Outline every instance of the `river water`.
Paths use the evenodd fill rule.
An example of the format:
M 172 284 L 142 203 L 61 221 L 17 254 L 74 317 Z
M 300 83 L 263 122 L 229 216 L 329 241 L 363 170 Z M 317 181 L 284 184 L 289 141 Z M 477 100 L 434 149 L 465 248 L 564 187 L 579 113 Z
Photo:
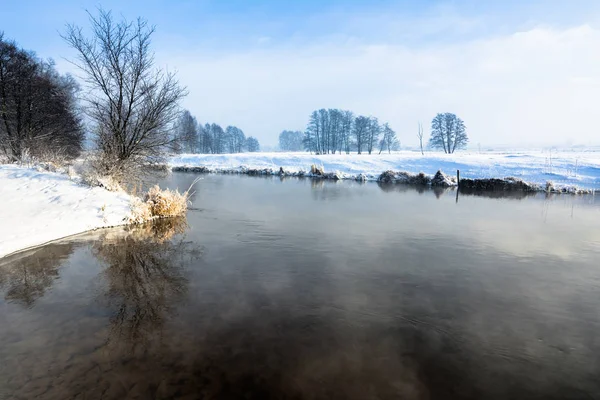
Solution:
M 592 196 L 511 196 L 467 195 L 402 186 L 240 176 L 206 175 L 197 185 L 187 220 L 164 220 L 156 224 L 94 232 L 0 260 L 0 398 L 84 399 L 167 398 L 242 399 L 577 399 L 600 398 L 600 200 Z M 186 189 L 196 175 L 172 174 L 161 185 Z

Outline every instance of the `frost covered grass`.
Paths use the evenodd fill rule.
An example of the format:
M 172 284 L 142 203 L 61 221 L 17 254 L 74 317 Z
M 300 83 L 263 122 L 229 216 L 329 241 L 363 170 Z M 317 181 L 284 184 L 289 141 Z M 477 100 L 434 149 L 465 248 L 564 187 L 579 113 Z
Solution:
M 422 156 L 420 152 L 404 151 L 387 154 L 312 155 L 305 153 L 249 153 L 216 155 L 186 154 L 170 157 L 169 166 L 175 170 L 187 170 L 199 172 L 246 173 L 254 171 L 264 174 L 281 174 L 282 169 L 285 174 L 302 176 L 310 174 L 312 165 L 320 172 L 333 174 L 340 179 L 376 180 L 385 171 L 402 171 L 414 174 L 423 173 L 432 177 L 439 169 L 453 177 L 459 169 L 462 178 L 473 179 L 484 179 L 512 177 L 533 184 L 544 186 L 550 180 L 555 190 L 600 189 L 600 151 L 530 151 L 498 152 L 463 152 L 452 154 L 429 152 Z
M 129 223 L 142 223 L 154 219 L 183 216 L 186 212 L 189 204 L 190 191 L 193 184 L 188 190 L 182 193 L 177 190 L 162 189 L 157 185 L 150 188 L 145 194 L 143 199 L 136 199 L 132 204 L 131 215 L 128 219 Z

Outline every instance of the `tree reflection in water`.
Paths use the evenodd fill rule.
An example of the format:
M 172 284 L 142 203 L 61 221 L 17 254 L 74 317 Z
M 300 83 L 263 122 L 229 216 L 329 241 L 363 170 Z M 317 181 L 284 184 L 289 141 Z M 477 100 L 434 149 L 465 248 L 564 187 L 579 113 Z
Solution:
M 124 236 L 115 238 L 106 237 L 94 246 L 93 254 L 107 266 L 102 274 L 107 286 L 102 295 L 102 299 L 111 313 L 110 322 L 111 328 L 107 342 L 131 346 L 131 351 L 147 348 L 152 337 L 156 337 L 156 333 L 161 330 L 167 318 L 174 313 L 174 306 L 185 297 L 188 281 L 185 275 L 185 266 L 191 258 L 200 257 L 200 250 L 180 236 L 187 228 L 185 218 L 160 220 L 130 229 Z
M 0 263 L 0 288 L 5 292 L 4 297 L 7 302 L 13 302 L 29 308 L 31 308 L 39 298 L 43 297 L 46 292 L 59 277 L 59 269 L 62 263 L 73 251 L 73 243 L 66 243 L 64 244 L 54 245 L 36 249 L 17 255 L 17 259 L 12 257 Z
M 161 343 L 164 327 L 187 292 L 186 265 L 201 254 L 197 246 L 185 240 L 184 232 L 187 228 L 185 219 L 166 219 L 135 227 L 103 231 L 98 239 L 96 234 L 90 250 L 101 264 L 99 279 L 100 287 L 89 292 L 89 296 L 75 301 L 61 290 L 56 290 L 56 298 L 49 301 L 44 297 L 62 275 L 61 267 L 77 247 L 75 243 L 55 244 L 11 257 L 0 263 L 0 286 L 6 299 L 31 310 L 21 318 L 10 318 L 11 324 L 0 326 L 0 380 L 0 398 L 8 392 L 16 398 L 122 398 L 130 391 L 137 393 L 135 388 L 123 385 L 124 376 L 130 371 L 124 365 L 125 360 L 145 360 L 144 355 L 154 354 Z M 80 283 L 71 274 L 69 283 Z M 90 248 L 81 246 L 82 256 Z M 11 308 L 11 312 L 19 314 L 17 309 Z

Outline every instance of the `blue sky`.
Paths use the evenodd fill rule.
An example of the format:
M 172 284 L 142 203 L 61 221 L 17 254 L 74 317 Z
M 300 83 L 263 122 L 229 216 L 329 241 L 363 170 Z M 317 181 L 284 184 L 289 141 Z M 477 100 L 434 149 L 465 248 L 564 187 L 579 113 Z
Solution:
M 376 116 L 393 125 L 404 144 L 416 144 L 414 132 L 419 121 L 427 125 L 436 112 L 454 111 L 465 120 L 474 144 L 499 145 L 600 144 L 600 133 L 591 129 L 600 110 L 596 101 L 600 80 L 600 29 L 600 2 L 584 0 L 484 1 L 312 1 L 69 1 L 53 2 L 0 0 L 1 29 L 23 47 L 34 50 L 41 56 L 54 58 L 62 72 L 76 72 L 65 60 L 74 56 L 58 35 L 67 22 L 87 26 L 86 9 L 92 11 L 101 6 L 129 19 L 141 16 L 157 27 L 154 42 L 157 64 L 179 72 L 180 81 L 189 88 L 190 94 L 183 104 L 200 120 L 235 125 L 267 144 L 273 144 L 282 129 L 303 129 L 310 110 L 323 107 L 351 108 L 357 113 Z

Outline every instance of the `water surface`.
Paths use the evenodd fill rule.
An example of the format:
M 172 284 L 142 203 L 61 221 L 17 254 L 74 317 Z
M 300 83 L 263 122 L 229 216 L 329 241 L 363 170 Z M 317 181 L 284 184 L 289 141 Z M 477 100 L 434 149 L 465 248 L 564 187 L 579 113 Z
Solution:
M 97 399 L 147 398 L 270 399 L 576 399 L 600 398 L 600 202 L 592 196 L 513 196 L 467 195 L 408 187 L 292 179 L 207 175 L 198 183 L 187 221 L 169 220 L 139 228 L 106 230 L 0 260 L 0 398 Z M 176 173 L 162 184 L 186 189 L 196 176 Z

